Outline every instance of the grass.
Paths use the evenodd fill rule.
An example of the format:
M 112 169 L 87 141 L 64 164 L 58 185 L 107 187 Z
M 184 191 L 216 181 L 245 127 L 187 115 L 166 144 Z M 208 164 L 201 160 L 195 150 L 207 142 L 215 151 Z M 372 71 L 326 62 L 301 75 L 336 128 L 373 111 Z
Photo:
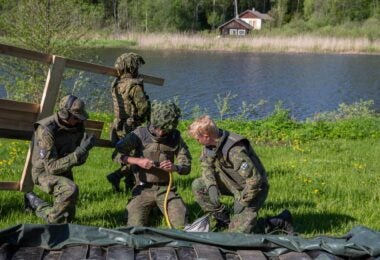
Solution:
M 124 47 L 128 46 L 133 48 L 150 49 L 176 49 L 180 50 L 184 49 L 195 50 L 222 51 L 267 52 L 291 52 L 296 53 L 309 52 L 332 53 L 380 53 L 380 39 L 371 39 L 367 37 L 347 37 L 321 36 L 308 34 L 288 35 L 268 35 L 255 32 L 245 37 L 220 37 L 214 34 L 162 33 L 116 33 L 105 36 L 91 36 L 91 41 L 84 43 L 87 46 L 99 46 Z
M 265 166 L 269 177 L 270 193 L 264 207 L 260 212 L 261 217 L 272 216 L 287 208 L 293 213 L 296 229 L 302 236 L 329 235 L 343 235 L 356 225 L 363 225 L 376 230 L 380 230 L 379 208 L 380 198 L 380 177 L 377 172 L 380 167 L 380 139 L 378 135 L 372 135 L 356 138 L 321 138 L 305 140 L 294 138 L 283 140 L 256 142 L 260 138 L 251 137 L 255 149 Z M 129 193 L 114 194 L 106 180 L 105 176 L 119 166 L 110 160 L 112 149 L 94 147 L 86 164 L 82 166 L 74 168 L 74 177 L 80 189 L 80 195 L 75 223 L 85 225 L 114 228 L 126 225 L 123 217 L 126 204 L 130 197 Z M 2 139 L 0 147 L 0 181 L 19 180 L 22 171 L 28 145 L 28 142 Z M 201 147 L 184 132 L 189 121 L 181 124 L 180 128 L 193 156 L 192 173 L 187 176 L 174 175 L 176 185 L 190 211 L 190 222 L 203 214 L 196 203 L 191 192 L 191 182 L 200 175 L 199 158 Z M 0 191 L 0 229 L 23 223 L 43 223 L 41 219 L 23 211 L 23 194 L 15 191 Z M 223 128 L 244 134 L 250 131 L 248 123 L 244 124 L 226 121 L 220 123 Z M 164 228 L 165 223 L 163 218 L 154 218 L 151 224 Z M 232 206 L 231 198 L 224 197 L 223 201 Z M 50 198 L 36 189 L 37 193 L 47 200 Z

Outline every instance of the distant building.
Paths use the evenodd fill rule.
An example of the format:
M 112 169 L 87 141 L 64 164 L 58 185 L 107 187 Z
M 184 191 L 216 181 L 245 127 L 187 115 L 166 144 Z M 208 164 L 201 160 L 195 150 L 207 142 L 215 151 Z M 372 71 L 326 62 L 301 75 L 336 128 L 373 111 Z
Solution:
M 262 26 L 265 21 L 270 21 L 274 19 L 267 14 L 264 14 L 259 12 L 254 9 L 248 9 L 240 14 L 236 17 L 219 26 L 218 28 L 222 36 L 229 35 L 234 35 L 243 36 L 248 34 L 252 30 L 261 30 Z

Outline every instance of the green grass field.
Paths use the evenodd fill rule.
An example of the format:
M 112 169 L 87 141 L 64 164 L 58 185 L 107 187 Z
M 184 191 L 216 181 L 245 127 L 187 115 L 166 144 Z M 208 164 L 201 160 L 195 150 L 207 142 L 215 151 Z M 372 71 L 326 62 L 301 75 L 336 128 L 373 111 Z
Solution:
M 293 213 L 296 230 L 300 235 L 308 237 L 318 235 L 343 235 L 354 226 L 361 225 L 380 231 L 379 205 L 380 199 L 380 174 L 380 139 L 377 131 L 368 137 L 354 138 L 319 138 L 307 140 L 294 138 L 280 140 L 256 142 L 255 136 L 250 136 L 250 123 L 242 124 L 223 122 L 221 127 L 249 136 L 254 144 L 254 148 L 264 164 L 269 177 L 270 192 L 264 208 L 260 212 L 261 217 L 274 215 L 287 208 Z M 124 226 L 125 222 L 123 217 L 126 204 L 130 197 L 129 193 L 113 193 L 105 175 L 118 168 L 117 164 L 111 161 L 111 149 L 95 147 L 91 152 L 86 165 L 74 168 L 74 177 L 80 189 L 80 197 L 77 208 L 76 224 L 114 228 Z M 0 148 L 0 181 L 14 181 L 20 179 L 29 142 L 1 139 Z M 43 221 L 32 214 L 23 211 L 23 193 L 14 191 L 0 191 L 0 229 L 23 223 L 43 223 Z M 180 128 L 193 156 L 192 173 L 187 176 L 175 175 L 175 183 L 190 211 L 189 221 L 193 221 L 203 213 L 194 200 L 190 189 L 192 180 L 200 175 L 199 158 L 201 147 L 187 136 L 186 130 L 187 121 Z M 165 223 L 163 218 L 153 218 L 151 225 L 165 228 Z M 223 197 L 223 201 L 231 206 L 232 202 L 231 198 Z M 36 188 L 35 192 L 48 200 L 50 199 Z M 375 129 L 379 128 L 377 119 Z

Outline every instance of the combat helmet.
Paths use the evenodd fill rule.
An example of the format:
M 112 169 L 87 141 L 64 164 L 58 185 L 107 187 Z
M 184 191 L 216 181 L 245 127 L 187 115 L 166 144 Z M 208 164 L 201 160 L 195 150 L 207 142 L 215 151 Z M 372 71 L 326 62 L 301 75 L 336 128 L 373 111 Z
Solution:
M 58 116 L 63 119 L 68 119 L 70 114 L 74 115 L 74 116 L 83 121 L 87 119 L 88 119 L 88 114 L 85 109 L 85 104 L 82 100 L 77 97 L 73 95 L 65 95 L 60 101 L 59 107 Z
M 137 75 L 138 71 L 138 68 L 145 63 L 144 59 L 139 55 L 135 53 L 131 52 L 132 53 L 125 53 L 118 57 L 115 62 L 114 66 L 116 70 L 117 70 L 119 75 L 121 75 L 125 73 L 130 73 L 133 75 Z
M 169 132 L 173 130 L 177 127 L 181 114 L 181 110 L 180 109 L 174 102 L 170 101 L 165 102 L 154 100 L 153 101 L 151 105 L 151 118 L 150 122 L 152 126 L 159 128 L 167 132 Z

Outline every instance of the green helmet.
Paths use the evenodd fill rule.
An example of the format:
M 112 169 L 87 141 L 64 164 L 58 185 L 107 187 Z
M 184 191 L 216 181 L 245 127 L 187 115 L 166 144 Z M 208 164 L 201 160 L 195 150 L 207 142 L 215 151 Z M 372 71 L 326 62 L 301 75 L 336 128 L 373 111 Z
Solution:
M 174 103 L 171 101 L 163 102 L 155 100 L 154 100 L 151 105 L 151 118 L 150 122 L 153 126 L 169 132 L 169 131 L 173 130 L 177 127 L 179 119 L 181 115 L 181 111 L 179 107 Z
M 138 72 L 138 68 L 145 63 L 144 59 L 139 55 L 135 53 L 124 53 L 116 59 L 114 66 L 117 70 L 120 75 L 124 73 L 128 73 L 135 74 Z

